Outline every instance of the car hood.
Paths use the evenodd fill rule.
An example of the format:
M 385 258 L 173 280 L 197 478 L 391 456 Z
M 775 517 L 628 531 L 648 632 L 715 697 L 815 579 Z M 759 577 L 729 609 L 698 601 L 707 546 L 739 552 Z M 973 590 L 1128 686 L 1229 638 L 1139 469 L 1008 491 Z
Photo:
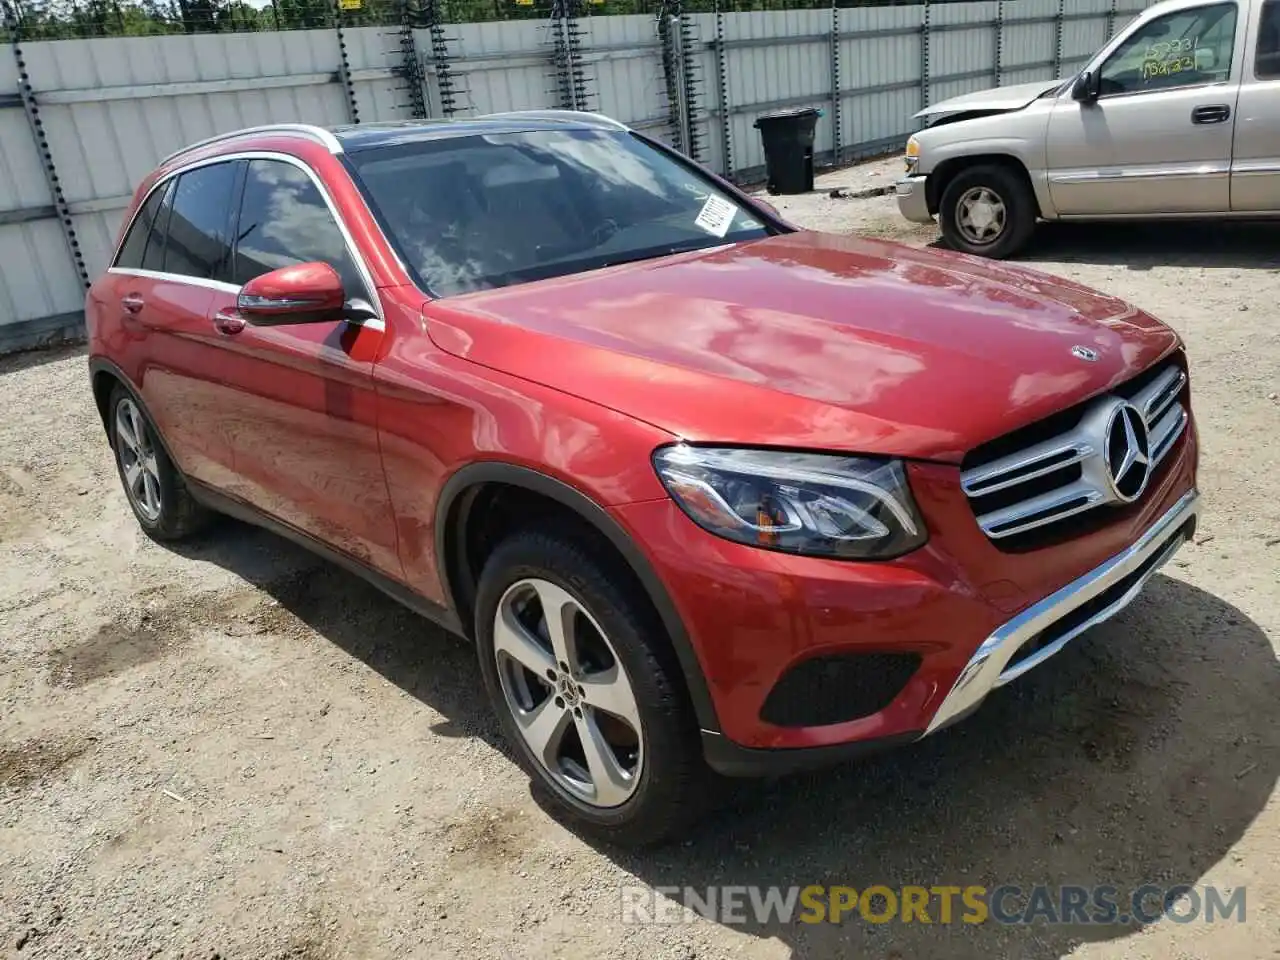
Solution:
M 998 87 L 969 93 L 930 105 L 915 114 L 915 118 L 932 117 L 974 111 L 989 113 L 1014 111 L 1024 108 L 1044 93 L 1060 85 L 1063 80 L 1052 80 Z
M 1125 381 L 1176 347 L 1177 338 L 1167 327 L 1121 301 L 1061 279 L 976 258 L 856 238 L 803 232 L 440 300 L 425 306 L 426 329 L 438 347 L 468 360 L 599 403 L 689 440 L 864 452 L 957 462 L 967 449 Z M 1077 345 L 1097 353 L 1092 363 L 1072 354 Z

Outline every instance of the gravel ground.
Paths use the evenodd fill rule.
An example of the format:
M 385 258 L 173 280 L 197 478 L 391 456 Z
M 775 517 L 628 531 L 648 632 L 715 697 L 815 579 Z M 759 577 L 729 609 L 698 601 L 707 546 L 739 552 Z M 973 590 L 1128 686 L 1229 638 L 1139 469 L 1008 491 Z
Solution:
M 1198 537 L 1126 612 L 941 736 L 868 762 L 802 778 L 742 785 L 691 843 L 639 856 L 591 846 L 550 820 L 498 741 L 470 652 L 354 579 L 270 535 L 229 522 L 194 545 L 168 550 L 142 537 L 128 512 L 89 395 L 81 352 L 33 354 L 0 361 L 8 417 L 0 433 L 0 957 L 391 958 L 707 958 L 1270 957 L 1280 954 L 1280 807 L 1272 800 L 1280 763 L 1277 640 L 1280 636 L 1280 401 L 1280 228 L 1179 226 L 1045 229 L 1027 259 L 1045 270 L 1116 292 L 1169 321 L 1188 340 L 1204 449 L 1202 480 L 1208 506 Z M 623 925 L 618 885 L 1108 883 L 1125 889 L 1148 881 L 1247 886 L 1247 923 L 1074 928 L 916 925 Z M 798 224 L 930 243 L 935 235 L 899 221 L 891 198 L 833 199 L 821 193 L 775 201 Z M 891 165 L 826 176 L 823 188 L 884 181 Z

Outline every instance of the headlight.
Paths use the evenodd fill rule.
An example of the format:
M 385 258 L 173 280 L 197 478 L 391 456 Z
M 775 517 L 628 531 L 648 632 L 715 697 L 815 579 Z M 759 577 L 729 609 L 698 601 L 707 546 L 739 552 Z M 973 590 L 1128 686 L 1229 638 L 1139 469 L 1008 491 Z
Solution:
M 737 542 L 790 553 L 852 559 L 889 559 L 916 549 L 927 540 L 926 530 L 912 500 L 901 461 L 779 451 L 696 447 L 680 444 L 656 450 L 653 459 L 658 475 L 675 501 L 693 521 L 711 533 Z
M 914 172 L 918 166 L 920 153 L 920 146 L 918 141 L 914 135 L 907 140 L 904 158 L 906 169 L 909 174 Z

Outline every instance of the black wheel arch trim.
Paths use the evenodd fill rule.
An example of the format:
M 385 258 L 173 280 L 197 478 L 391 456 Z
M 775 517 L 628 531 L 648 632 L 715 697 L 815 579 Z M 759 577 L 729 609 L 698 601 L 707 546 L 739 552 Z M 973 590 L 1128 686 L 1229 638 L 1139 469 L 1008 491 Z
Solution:
M 165 454 L 177 470 L 178 461 L 174 457 L 171 449 L 137 387 L 123 370 L 110 361 L 99 357 L 89 359 L 91 390 L 93 389 L 93 381 L 99 373 L 108 373 L 128 392 L 147 418 L 149 425 Z M 109 439 L 111 429 L 109 421 L 109 411 L 100 410 L 103 420 L 103 426 Z M 95 407 L 97 404 L 97 399 L 95 394 Z
M 718 732 L 720 728 L 700 664 L 682 620 L 664 585 L 643 553 L 619 523 L 602 507 L 577 489 L 557 479 L 530 468 L 502 461 L 481 461 L 462 467 L 452 475 L 441 490 L 436 509 L 435 546 L 441 584 L 450 606 L 461 615 L 474 599 L 462 593 L 468 586 L 457 582 L 456 570 L 465 569 L 464 540 L 461 534 L 476 495 L 485 483 L 501 483 L 523 488 L 547 497 L 572 510 L 604 536 L 615 547 L 641 583 L 663 623 L 676 654 L 700 726 L 704 731 Z

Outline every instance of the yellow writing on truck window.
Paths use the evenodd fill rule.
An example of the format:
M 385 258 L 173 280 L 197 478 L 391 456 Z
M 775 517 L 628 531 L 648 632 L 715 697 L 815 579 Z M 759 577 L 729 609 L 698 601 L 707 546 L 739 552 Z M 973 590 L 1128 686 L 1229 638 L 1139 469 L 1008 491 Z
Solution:
M 1145 59 L 1154 60 L 1161 60 L 1192 51 L 1195 47 L 1195 39 L 1190 37 L 1177 40 L 1158 41 L 1149 45 L 1145 55 Z
M 1184 72 L 1195 70 L 1195 61 L 1193 56 L 1166 59 L 1162 61 L 1150 60 L 1144 62 L 1142 66 L 1142 79 L 1147 80 L 1157 77 L 1172 76 Z
M 1149 44 L 1143 56 L 1141 75 L 1144 81 L 1159 77 L 1168 77 L 1196 69 L 1195 51 L 1198 38 L 1185 37 L 1180 39 L 1159 41 Z

